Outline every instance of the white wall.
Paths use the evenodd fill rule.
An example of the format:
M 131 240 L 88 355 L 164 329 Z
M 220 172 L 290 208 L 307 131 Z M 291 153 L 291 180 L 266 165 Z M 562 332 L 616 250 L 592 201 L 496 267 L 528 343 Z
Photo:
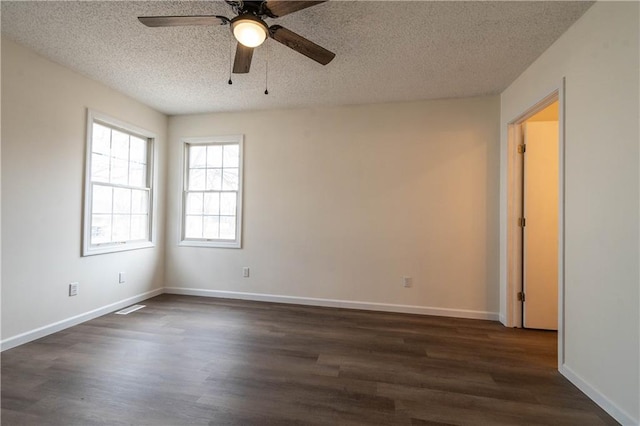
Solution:
M 507 124 L 547 94 L 566 76 L 565 180 L 565 363 L 560 370 L 624 424 L 637 424 L 639 418 L 639 327 L 639 182 L 639 3 L 598 2 L 519 77 L 501 95 L 501 223 L 506 224 L 506 162 Z M 501 225 L 501 314 L 505 315 L 504 306 L 506 283 L 506 228 Z
M 166 285 L 170 287 L 279 295 L 385 304 L 382 309 L 392 304 L 434 308 L 420 311 L 469 316 L 498 318 L 498 268 L 499 108 L 498 97 L 481 98 L 314 109 L 196 115 L 170 118 L 167 273 Z M 243 249 L 178 248 L 182 166 L 182 138 L 227 134 L 245 134 L 245 176 Z M 401 283 L 401 276 L 413 276 L 414 287 L 406 290 Z M 242 278 L 241 267 L 251 267 L 251 278 Z
M 167 117 L 102 85 L 49 61 L 10 41 L 2 39 L 2 266 L 2 340 L 60 321 L 163 286 L 164 228 L 164 177 L 159 182 L 158 246 L 154 248 L 81 258 L 81 234 L 85 148 L 86 107 L 91 108 L 157 133 L 160 155 L 159 176 L 166 177 L 164 147 L 167 129 Z M 79 280 L 80 287 L 79 296 L 68 297 L 68 283 Z M 118 271 L 127 272 L 127 283 L 118 285 Z

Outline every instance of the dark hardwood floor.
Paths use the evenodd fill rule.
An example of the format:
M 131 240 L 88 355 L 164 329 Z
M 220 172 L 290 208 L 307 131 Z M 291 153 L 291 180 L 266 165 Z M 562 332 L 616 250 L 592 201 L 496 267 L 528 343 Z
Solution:
M 163 295 L 143 302 L 148 307 L 125 316 L 110 314 L 2 353 L 2 425 L 187 425 L 350 424 L 447 425 L 595 425 L 618 424 L 556 371 L 556 333 L 510 329 L 494 322 L 169 295 Z

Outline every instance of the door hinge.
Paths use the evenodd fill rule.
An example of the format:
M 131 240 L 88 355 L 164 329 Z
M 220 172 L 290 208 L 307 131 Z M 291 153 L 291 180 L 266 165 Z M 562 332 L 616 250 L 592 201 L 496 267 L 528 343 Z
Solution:
M 526 219 L 524 218 L 519 218 L 518 221 L 518 226 L 521 227 L 525 227 L 526 225 Z
M 519 292 L 518 291 L 517 296 L 518 301 L 520 301 L 524 302 L 525 300 L 525 296 L 524 292 Z
M 526 152 L 526 145 L 524 144 L 519 144 L 517 148 L 517 152 L 520 154 L 522 154 Z

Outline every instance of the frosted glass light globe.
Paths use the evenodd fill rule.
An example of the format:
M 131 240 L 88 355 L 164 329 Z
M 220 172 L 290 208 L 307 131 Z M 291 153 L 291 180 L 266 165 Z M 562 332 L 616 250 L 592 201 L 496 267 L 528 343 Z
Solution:
M 237 40 L 239 42 L 245 46 L 253 48 L 262 44 L 265 40 L 267 36 L 267 30 L 263 24 L 251 19 L 240 19 L 232 23 L 232 28 L 234 36 Z

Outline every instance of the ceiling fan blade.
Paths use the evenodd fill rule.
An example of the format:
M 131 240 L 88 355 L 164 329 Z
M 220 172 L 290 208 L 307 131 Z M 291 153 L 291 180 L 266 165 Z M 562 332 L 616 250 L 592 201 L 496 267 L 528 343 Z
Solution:
M 285 28 L 278 25 L 272 25 L 269 29 L 270 34 L 273 39 L 298 52 L 323 65 L 327 65 L 335 57 L 335 53 L 328 50 L 293 32 Z
M 254 49 L 243 45 L 241 43 L 237 43 L 237 45 L 233 68 L 233 73 L 240 74 L 249 72 L 251 64 Z
M 229 19 L 223 16 L 207 15 L 201 15 L 199 16 L 160 16 L 138 17 L 139 21 L 143 24 L 150 27 L 188 26 L 195 25 L 223 25 L 229 22 Z
M 306 1 L 284 0 L 268 0 L 265 5 L 267 9 L 267 14 L 272 17 L 276 18 L 322 3 L 326 2 L 328 0 L 314 1 Z

